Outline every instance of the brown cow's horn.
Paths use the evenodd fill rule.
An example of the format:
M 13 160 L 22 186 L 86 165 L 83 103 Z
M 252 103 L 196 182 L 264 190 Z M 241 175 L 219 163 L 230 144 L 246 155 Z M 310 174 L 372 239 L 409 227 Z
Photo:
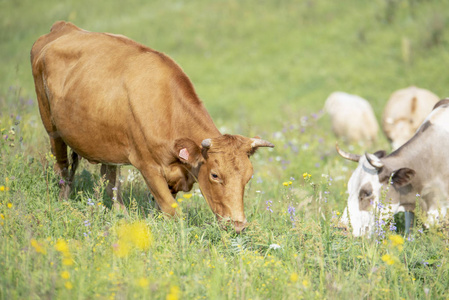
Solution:
M 358 162 L 360 159 L 361 155 L 354 154 L 350 153 L 344 151 L 339 148 L 338 143 L 336 143 L 336 149 L 339 155 L 344 158 L 353 161 Z
M 204 139 L 201 143 L 201 146 L 206 149 L 209 149 L 211 146 L 212 145 L 211 140 L 209 137 L 208 139 Z
M 365 156 L 368 161 L 370 164 L 371 165 L 377 169 L 379 169 L 383 167 L 384 165 L 380 159 L 376 156 L 372 154 L 368 153 L 365 153 Z
M 261 147 L 269 147 L 273 148 L 275 147 L 274 144 L 271 143 L 265 140 L 257 138 L 251 138 L 252 144 L 251 142 L 251 146 L 252 148 Z

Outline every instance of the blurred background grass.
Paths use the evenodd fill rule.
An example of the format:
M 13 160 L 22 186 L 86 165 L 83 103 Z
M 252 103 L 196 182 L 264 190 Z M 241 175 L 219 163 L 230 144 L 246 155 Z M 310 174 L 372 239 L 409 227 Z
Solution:
M 29 60 L 29 52 L 33 43 L 39 36 L 47 33 L 56 20 L 68 20 L 89 31 L 109 32 L 122 34 L 148 46 L 168 54 L 178 62 L 192 80 L 201 98 L 217 124 L 229 128 L 232 133 L 255 134 L 263 130 L 271 132 L 279 129 L 302 112 L 309 113 L 320 110 L 327 96 L 336 89 L 360 95 L 370 101 L 378 118 L 388 97 L 394 90 L 412 85 L 429 89 L 441 97 L 448 96 L 449 78 L 446 74 L 449 57 L 448 44 L 449 34 L 446 28 L 449 14 L 449 1 L 402 0 L 342 1 L 309 0 L 305 1 L 145 1 L 141 0 L 119 1 L 60 1 L 2 0 L 0 6 L 0 93 L 5 94 L 9 87 L 20 87 L 20 97 L 35 99 Z M 10 103 L 3 101 L 1 109 L 4 113 Z

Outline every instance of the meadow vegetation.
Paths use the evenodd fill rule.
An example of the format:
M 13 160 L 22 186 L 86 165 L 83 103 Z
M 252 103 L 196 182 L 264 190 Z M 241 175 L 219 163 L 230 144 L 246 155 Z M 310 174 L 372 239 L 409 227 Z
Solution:
M 449 231 L 446 223 L 423 230 L 421 224 L 423 216 L 418 215 L 418 224 L 410 236 L 404 236 L 401 216 L 386 220 L 371 238 L 354 238 L 337 223 L 347 201 L 346 184 L 355 165 L 338 157 L 334 149 L 336 139 L 331 132 L 329 118 L 321 111 L 326 97 L 335 90 L 358 94 L 371 102 L 378 119 L 389 96 L 394 90 L 412 85 L 430 89 L 442 98 L 448 95 L 449 32 L 445 28 L 449 15 L 449 1 L 412 0 L 338 1 L 156 1 L 96 2 L 88 1 L 19 1 L 0 1 L 0 241 L 0 299 L 325 299 L 446 299 L 449 286 Z M 76 176 L 74 191 L 68 201 L 58 201 L 58 179 L 53 170 L 54 160 L 39 116 L 29 60 L 29 52 L 34 41 L 49 30 L 55 20 L 68 20 L 87 30 L 120 33 L 172 56 L 190 77 L 215 122 L 222 132 L 251 136 L 258 135 L 276 145 L 275 149 L 261 149 L 253 156 L 254 176 L 246 188 L 245 209 L 250 226 L 240 235 L 220 228 L 196 185 L 191 192 L 177 196 L 179 218 L 167 218 L 155 209 L 153 201 L 141 176 L 133 167 L 122 168 L 123 191 L 129 218 L 111 210 L 111 200 L 104 194 L 105 182 L 99 175 L 99 167 L 83 160 Z M 340 145 L 357 153 L 390 148 L 380 132 L 379 139 L 374 145 Z

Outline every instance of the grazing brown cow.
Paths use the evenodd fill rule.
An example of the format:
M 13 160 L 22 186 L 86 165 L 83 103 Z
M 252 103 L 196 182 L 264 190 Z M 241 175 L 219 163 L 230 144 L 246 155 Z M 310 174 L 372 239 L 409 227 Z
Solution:
M 231 219 L 237 232 L 241 231 L 246 225 L 243 200 L 245 186 L 253 172 L 249 157 L 260 147 L 274 147 L 272 143 L 256 138 L 249 138 L 237 135 L 221 135 L 196 93 L 190 80 L 176 63 L 167 56 L 121 35 L 89 32 L 63 21 L 54 23 L 49 34 L 41 36 L 32 47 L 31 54 L 32 68 L 41 117 L 50 138 L 52 151 L 56 157 L 56 169 L 66 182 L 61 182 L 61 196 L 68 197 L 78 160 L 78 155 L 93 163 L 102 163 L 101 173 L 109 180 L 107 191 L 110 196 L 116 183 L 117 166 L 131 164 L 141 172 L 161 211 L 171 215 L 175 215 L 174 197 L 178 191 L 189 191 L 196 179 L 204 196 L 218 219 Z M 70 173 L 67 146 L 74 150 L 72 168 Z

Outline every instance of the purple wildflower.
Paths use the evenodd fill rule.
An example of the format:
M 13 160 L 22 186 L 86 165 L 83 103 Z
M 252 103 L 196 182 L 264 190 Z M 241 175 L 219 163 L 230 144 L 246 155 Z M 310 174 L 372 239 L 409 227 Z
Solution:
M 289 213 L 292 224 L 293 228 L 294 227 L 295 219 L 295 215 L 296 209 L 292 206 L 289 205 L 288 208 L 288 213 Z
M 272 202 L 273 201 L 269 200 L 267 201 L 266 202 L 266 206 L 267 204 L 266 210 L 270 211 L 272 214 L 273 212 L 272 208 L 271 210 Z
M 389 230 L 392 231 L 396 231 L 397 230 L 397 226 L 396 228 L 395 223 L 390 223 Z

